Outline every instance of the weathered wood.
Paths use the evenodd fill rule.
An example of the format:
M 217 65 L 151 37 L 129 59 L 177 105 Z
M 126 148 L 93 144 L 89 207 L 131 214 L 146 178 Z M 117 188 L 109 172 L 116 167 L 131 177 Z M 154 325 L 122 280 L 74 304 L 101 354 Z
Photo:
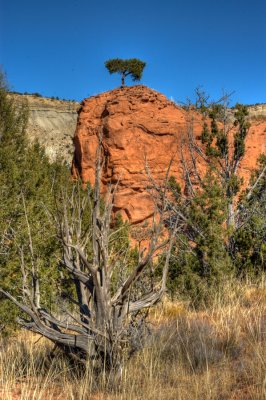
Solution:
M 112 283 L 112 272 L 115 267 L 116 260 L 110 254 L 110 229 L 115 191 L 116 187 L 110 187 L 106 197 L 105 208 L 101 210 L 100 186 L 101 182 L 102 158 L 102 141 L 103 135 L 102 130 L 99 135 L 95 173 L 95 183 L 92 207 L 91 200 L 82 201 L 73 191 L 71 196 L 66 195 L 62 209 L 53 219 L 57 225 L 58 231 L 58 237 L 62 245 L 63 256 L 61 262 L 61 268 L 65 268 L 75 283 L 77 301 L 72 302 L 78 304 L 78 317 L 67 310 L 64 313 L 73 320 L 73 324 L 55 317 L 41 306 L 40 290 L 29 281 L 22 256 L 21 266 L 24 276 L 23 283 L 25 296 L 25 303 L 19 301 L 9 293 L 0 289 L 2 293 L 28 315 L 29 319 L 20 318 L 19 322 L 25 328 L 43 335 L 58 345 L 66 352 L 82 362 L 88 357 L 97 355 L 110 368 L 116 368 L 121 361 L 122 349 L 127 348 L 129 354 L 133 353 L 130 349 L 132 330 L 132 319 L 138 318 L 139 312 L 156 304 L 161 298 L 166 289 L 166 281 L 171 250 L 177 226 L 177 221 L 172 230 L 172 235 L 162 241 L 161 237 L 164 227 L 164 214 L 167 210 L 166 186 L 160 193 L 160 206 L 158 210 L 159 218 L 154 218 L 150 243 L 147 251 L 140 253 L 139 260 L 121 285 L 113 294 Z M 132 297 L 135 285 L 152 262 L 154 255 L 163 249 L 167 250 L 163 272 L 162 279 L 158 286 L 147 293 L 138 294 L 138 298 Z M 82 220 L 86 207 L 91 207 L 91 219 L 90 232 L 82 233 Z M 121 264 L 121 269 L 123 273 L 127 270 L 126 259 Z M 87 252 L 87 244 L 91 241 L 92 253 Z M 143 319 L 140 315 L 138 329 L 142 329 Z M 30 244 L 33 259 L 34 254 L 32 242 Z M 166 178 L 167 182 L 170 169 L 169 166 Z

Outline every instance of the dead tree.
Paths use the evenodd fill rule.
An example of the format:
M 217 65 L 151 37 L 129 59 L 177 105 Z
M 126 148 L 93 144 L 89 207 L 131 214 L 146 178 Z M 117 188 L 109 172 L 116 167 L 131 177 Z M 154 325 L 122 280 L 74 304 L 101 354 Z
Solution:
M 102 133 L 99 138 L 95 169 L 95 183 L 94 190 L 85 197 L 75 196 L 64 196 L 60 212 L 53 217 L 58 229 L 58 238 L 62 245 L 62 258 L 60 264 L 60 268 L 68 273 L 74 283 L 76 310 L 65 308 L 63 313 L 53 314 L 42 306 L 41 291 L 41 284 L 37 269 L 34 263 L 34 251 L 31 239 L 30 226 L 28 226 L 29 242 L 29 248 L 31 253 L 32 265 L 27 268 L 23 259 L 23 252 L 21 252 L 21 267 L 23 278 L 22 295 L 19 300 L 10 293 L 0 289 L 3 294 L 20 308 L 24 316 L 19 319 L 19 323 L 25 328 L 41 335 L 51 340 L 68 355 L 84 364 L 89 358 L 98 359 L 109 369 L 117 368 L 121 361 L 124 353 L 132 354 L 135 345 L 134 340 L 137 331 L 141 330 L 143 323 L 143 310 L 148 309 L 159 301 L 166 289 L 166 283 L 170 254 L 175 234 L 175 226 L 173 226 L 167 238 L 160 238 L 164 227 L 164 215 L 167 205 L 162 197 L 160 206 L 155 212 L 156 216 L 151 231 L 151 236 L 148 248 L 142 251 L 134 268 L 128 268 L 126 257 L 118 262 L 111 245 L 112 236 L 111 223 L 114 196 L 116 188 L 110 186 L 106 195 L 104 207 L 100 195 L 100 189 L 102 165 Z M 146 270 L 151 268 L 154 255 L 166 250 L 161 280 L 145 293 L 134 292 L 134 287 L 142 277 Z M 121 276 L 127 275 L 118 286 L 113 284 L 113 273 L 118 268 Z M 88 208 L 91 221 L 84 232 L 82 225 L 85 213 Z

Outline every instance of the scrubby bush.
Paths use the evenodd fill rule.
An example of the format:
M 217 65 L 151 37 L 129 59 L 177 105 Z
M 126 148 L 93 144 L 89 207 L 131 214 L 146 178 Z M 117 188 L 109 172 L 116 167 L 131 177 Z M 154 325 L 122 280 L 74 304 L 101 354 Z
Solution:
M 38 265 L 45 293 L 46 306 L 52 307 L 56 300 L 54 295 L 58 277 L 58 273 L 53 266 L 58 262 L 59 246 L 55 238 L 55 230 L 47 218 L 47 210 L 53 210 L 56 206 L 56 194 L 62 185 L 67 185 L 69 172 L 67 167 L 59 160 L 51 164 L 44 151 L 37 143 L 30 145 L 27 138 L 26 131 L 28 116 L 28 107 L 26 102 L 16 103 L 13 98 L 7 95 L 8 90 L 3 72 L 0 77 L 0 189 L 1 195 L 0 218 L 0 280 L 4 288 L 12 288 L 13 293 L 21 295 L 18 289 L 22 280 L 20 265 L 22 254 L 24 254 L 24 263 L 31 263 L 33 257 Z M 7 328 L 16 315 L 15 308 L 1 296 L 0 305 L 0 325 Z M 31 255 L 29 235 L 35 250 Z

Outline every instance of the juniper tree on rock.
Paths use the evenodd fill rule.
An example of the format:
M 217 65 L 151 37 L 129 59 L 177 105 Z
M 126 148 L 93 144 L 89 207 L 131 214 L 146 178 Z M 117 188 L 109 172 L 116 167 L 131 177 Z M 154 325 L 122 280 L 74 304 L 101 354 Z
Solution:
M 115 58 L 117 59 L 112 59 L 108 60 L 105 62 L 105 66 L 108 70 L 110 74 L 117 73 L 121 74 L 121 86 L 124 87 L 125 83 L 125 78 L 130 75 L 133 81 L 138 81 L 141 79 L 146 63 L 136 58 L 128 59 L 123 59 Z

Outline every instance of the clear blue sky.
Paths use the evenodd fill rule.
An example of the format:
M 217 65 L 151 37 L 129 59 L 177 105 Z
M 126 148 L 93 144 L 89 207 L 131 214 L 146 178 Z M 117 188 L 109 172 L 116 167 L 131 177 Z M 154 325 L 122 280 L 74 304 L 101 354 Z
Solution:
M 119 75 L 110 75 L 104 66 L 104 61 L 110 58 L 128 58 L 137 57 L 148 63 L 144 72 L 142 83 L 165 94 L 176 101 L 185 101 L 187 97 L 192 97 L 195 88 L 201 84 L 210 94 L 212 98 L 217 98 L 223 90 L 235 92 L 232 100 L 247 103 L 266 102 L 266 0 L 137 0 L 131 1 L 117 0 L 0 0 L 0 62 L 3 66 L 14 91 L 39 92 L 44 95 L 80 100 L 91 95 L 118 87 L 120 83 Z

